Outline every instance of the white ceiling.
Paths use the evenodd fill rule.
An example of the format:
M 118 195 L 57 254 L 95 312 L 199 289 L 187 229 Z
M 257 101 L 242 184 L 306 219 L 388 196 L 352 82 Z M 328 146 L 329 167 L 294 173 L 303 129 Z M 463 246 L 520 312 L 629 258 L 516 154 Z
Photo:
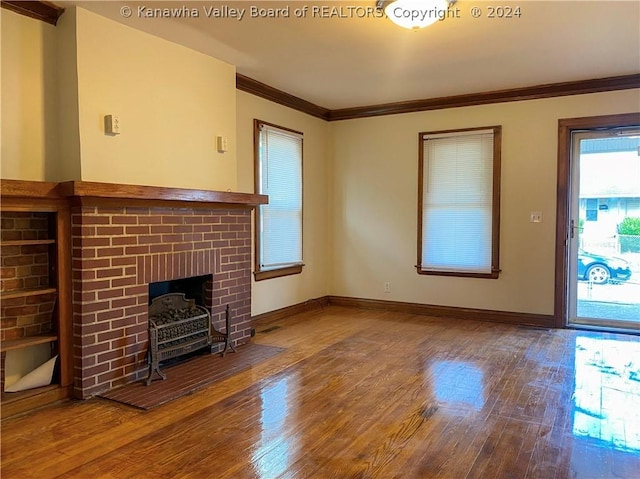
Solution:
M 404 30 L 385 18 L 358 18 L 361 13 L 375 6 L 375 1 L 314 1 L 296 0 L 285 2 L 257 0 L 223 2 L 93 1 L 55 2 L 64 6 L 73 3 L 127 25 L 184 45 L 235 65 L 239 73 L 328 109 L 335 109 L 500 90 L 552 83 L 591 79 L 640 73 L 640 1 L 504 1 L 460 0 L 454 5 L 459 8 L 460 18 L 451 18 L 418 31 Z M 179 8 L 183 6 L 199 9 L 199 19 L 138 18 L 138 6 Z M 291 17 L 287 18 L 250 18 L 250 7 L 280 8 L 288 5 Z M 205 9 L 224 7 L 246 9 L 245 18 L 207 18 Z M 490 6 L 520 6 L 520 18 L 487 18 Z M 312 15 L 313 7 L 341 7 L 344 17 Z M 123 18 L 119 10 L 126 5 L 132 8 L 132 18 Z M 473 18 L 469 12 L 474 5 L 482 9 L 482 18 Z M 306 18 L 295 18 L 295 10 L 307 6 Z

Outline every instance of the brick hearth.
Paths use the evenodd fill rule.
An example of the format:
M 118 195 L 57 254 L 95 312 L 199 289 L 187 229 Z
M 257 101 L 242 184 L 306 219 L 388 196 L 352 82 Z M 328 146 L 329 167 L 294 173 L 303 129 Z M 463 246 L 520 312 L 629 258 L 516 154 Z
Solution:
M 246 343 L 250 337 L 251 298 L 250 285 L 251 263 L 251 214 L 250 209 L 137 207 L 76 206 L 72 210 L 72 245 L 74 364 L 74 396 L 86 398 L 120 385 L 142 379 L 148 372 L 146 353 L 148 340 L 147 323 L 148 283 L 209 274 L 213 275 L 212 291 L 206 291 L 215 328 L 224 331 L 224 313 L 226 305 L 230 305 L 232 319 L 231 336 L 234 344 Z

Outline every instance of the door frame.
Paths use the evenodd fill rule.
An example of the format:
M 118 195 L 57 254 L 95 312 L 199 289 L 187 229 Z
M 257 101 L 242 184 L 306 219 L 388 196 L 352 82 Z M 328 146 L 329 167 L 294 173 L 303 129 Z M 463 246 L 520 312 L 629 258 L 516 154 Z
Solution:
M 554 318 L 555 328 L 567 328 L 567 321 L 568 255 L 569 245 L 568 241 L 570 214 L 570 201 L 572 133 L 579 130 L 593 130 L 617 127 L 626 127 L 640 125 L 640 112 L 633 113 L 575 118 L 563 119 L 558 119 L 558 146 L 557 179 L 556 224 L 555 280 Z

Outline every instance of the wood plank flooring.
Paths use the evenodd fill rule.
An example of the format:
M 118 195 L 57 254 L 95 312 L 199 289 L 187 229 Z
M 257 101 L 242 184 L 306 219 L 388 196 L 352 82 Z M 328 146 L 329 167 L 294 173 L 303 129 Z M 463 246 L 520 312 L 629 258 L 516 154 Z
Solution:
M 212 354 L 208 351 L 199 351 L 191 357 L 183 357 L 173 361 L 179 363 L 169 367 L 162 366 L 162 372 L 167 376 L 164 381 L 155 373 L 151 384 L 146 385 L 146 379 L 117 388 L 98 395 L 103 398 L 112 400 L 142 409 L 147 410 L 163 405 L 173 400 L 191 394 L 200 389 L 255 366 L 259 363 L 284 350 L 280 348 L 251 342 L 239 346 L 233 351 L 223 357 L 218 353 Z
M 332 306 L 320 311 L 307 313 L 256 326 L 254 342 L 286 349 L 256 366 L 151 411 L 143 411 L 99 398 L 66 402 L 1 422 L 1 477 L 6 478 L 130 478 L 336 479 L 493 478 L 587 479 L 640 478 L 640 337 L 568 330 L 544 330 L 493 323 L 454 320 Z

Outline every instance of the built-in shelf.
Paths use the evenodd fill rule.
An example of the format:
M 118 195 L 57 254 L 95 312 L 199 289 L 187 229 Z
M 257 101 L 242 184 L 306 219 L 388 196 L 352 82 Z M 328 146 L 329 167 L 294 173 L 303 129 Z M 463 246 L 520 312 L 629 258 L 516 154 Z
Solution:
M 1 399 L 2 407 L 0 410 L 0 416 L 2 419 L 26 412 L 42 406 L 59 400 L 64 399 L 70 395 L 70 391 L 69 387 L 64 387 L 59 384 L 55 383 L 49 385 L 18 392 L 13 393 L 7 392 L 1 392 Z
M 21 246 L 25 245 L 27 246 L 36 245 L 55 244 L 56 240 L 54 239 L 41 239 L 39 240 L 17 240 L 1 241 L 0 244 L 1 247 L 12 246 Z
M 0 293 L 0 299 L 4 300 L 12 298 L 16 298 L 30 296 L 44 295 L 45 294 L 56 293 L 56 288 L 46 287 L 42 287 L 44 288 L 39 288 L 18 290 Z
M 37 335 L 33 336 L 25 337 L 0 342 L 0 352 L 5 352 L 11 350 L 21 349 L 35 345 L 49 343 L 57 341 L 58 337 L 54 335 Z
M 50 349 L 50 354 L 58 356 L 53 378 L 53 384 L 16 393 L 1 393 L 0 419 L 22 413 L 71 396 L 73 384 L 73 348 L 71 278 L 71 224 L 70 199 L 62 195 L 60 183 L 0 179 L 0 208 L 3 219 L 3 237 L 0 241 L 3 263 L 3 270 L 7 269 L 3 278 L 0 296 L 3 324 L 3 336 L 10 339 L 0 341 L 1 365 L 5 369 L 7 355 L 12 359 L 10 377 L 25 369 L 35 359 L 41 359 L 39 349 Z M 29 287 L 16 289 L 21 284 Z
M 50 385 L 34 388 L 28 390 L 11 393 L 6 392 L 2 391 L 2 401 L 3 407 L 12 402 L 41 394 L 50 391 L 57 389 L 59 386 L 56 384 L 50 384 Z

